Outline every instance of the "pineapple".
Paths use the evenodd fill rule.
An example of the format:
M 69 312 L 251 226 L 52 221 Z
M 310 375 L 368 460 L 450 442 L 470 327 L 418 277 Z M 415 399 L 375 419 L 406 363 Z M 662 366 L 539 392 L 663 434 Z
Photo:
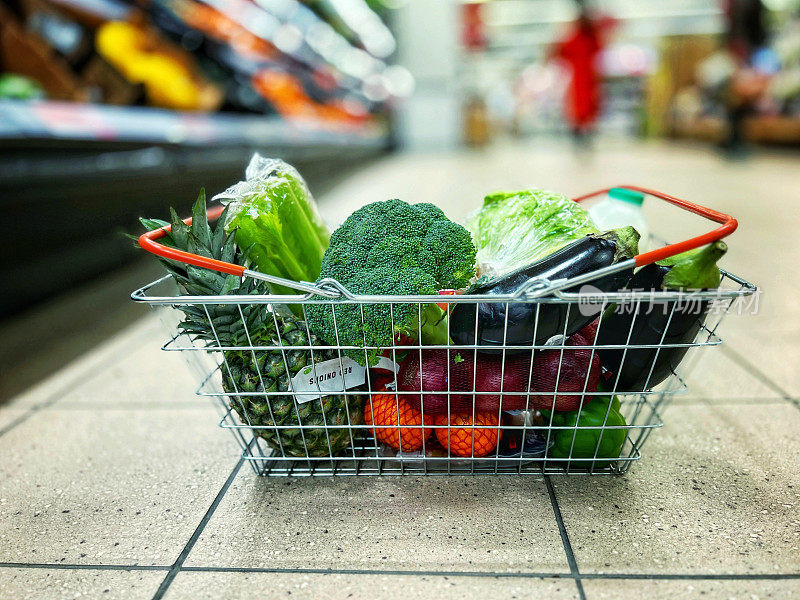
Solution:
M 244 423 L 254 427 L 254 432 L 285 456 L 316 457 L 338 454 L 350 446 L 352 439 L 348 424 L 361 424 L 363 420 L 363 398 L 359 395 L 333 394 L 301 404 L 297 403 L 290 391 L 290 379 L 304 367 L 337 358 L 339 353 L 329 350 L 313 350 L 303 349 L 290 350 L 292 346 L 318 345 L 317 339 L 312 333 L 310 345 L 307 324 L 293 316 L 273 313 L 267 304 L 251 304 L 244 297 L 242 304 L 178 305 L 185 317 L 179 326 L 181 331 L 212 346 L 261 346 L 269 349 L 245 350 L 224 350 L 221 368 L 223 390 L 230 395 L 230 404 Z M 225 235 L 224 228 L 226 213 L 221 216 L 213 230 L 207 222 L 205 193 L 201 192 L 193 208 L 193 224 L 187 227 L 171 209 L 171 222 L 143 219 L 142 223 L 150 230 L 170 224 L 173 230 L 161 241 L 172 247 L 235 264 L 245 264 L 247 256 L 236 247 L 233 235 Z M 269 293 L 264 282 L 219 273 L 173 261 L 161 259 L 186 295 L 245 295 Z
M 330 395 L 300 404 L 289 394 L 268 395 L 275 392 L 286 392 L 290 390 L 290 378 L 312 363 L 310 350 L 287 350 L 255 351 L 258 364 L 254 369 L 253 350 L 225 351 L 225 363 L 223 367 L 223 389 L 229 393 L 248 394 L 261 394 L 232 396 L 231 404 L 245 423 L 267 427 L 255 430 L 272 448 L 283 449 L 284 454 L 295 456 L 312 456 L 324 456 L 344 450 L 351 445 L 351 433 L 346 425 L 363 423 L 363 398 L 356 395 Z M 280 328 L 280 339 L 265 340 L 261 343 L 277 347 L 318 345 L 317 338 L 312 334 L 310 345 L 305 322 L 291 317 L 275 315 Z M 338 358 L 338 352 L 330 350 L 313 350 L 315 364 Z M 268 429 L 274 426 L 293 426 L 299 423 L 316 428 Z M 274 325 L 271 331 L 274 336 Z

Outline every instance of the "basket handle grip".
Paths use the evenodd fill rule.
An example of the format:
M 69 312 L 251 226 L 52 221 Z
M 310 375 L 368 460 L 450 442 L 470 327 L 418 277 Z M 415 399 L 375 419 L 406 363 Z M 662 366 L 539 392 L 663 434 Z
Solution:
M 164 237 L 172 228 L 168 225 L 161 228 L 143 233 L 138 239 L 139 246 L 145 250 L 160 257 L 241 277 L 244 276 L 245 267 L 198 255 L 166 246 L 156 241 Z M 207 209 L 207 217 L 209 221 L 216 220 L 224 210 L 224 206 L 220 205 Z M 187 225 L 191 225 L 192 221 L 191 217 L 183 220 Z
M 700 205 L 653 190 L 637 186 L 627 185 L 616 186 L 656 197 L 702 217 L 721 224 L 718 228 L 704 234 L 637 255 L 634 259 L 637 267 L 644 266 L 717 241 L 733 233 L 738 227 L 738 221 L 731 216 Z M 578 202 L 607 192 L 612 188 L 605 188 L 573 199 Z
M 248 277 L 277 284 L 297 290 L 332 298 L 337 298 L 341 294 L 336 290 L 319 287 L 309 282 L 298 282 L 248 269 L 242 266 L 198 255 L 166 246 L 156 241 L 164 237 L 171 228 L 170 224 L 163 227 L 143 233 L 138 239 L 139 245 L 145 250 L 160 257 L 240 277 Z M 224 205 L 219 205 L 207 209 L 207 220 L 212 221 L 217 220 L 224 211 Z M 190 217 L 183 220 L 187 225 L 191 225 L 193 219 Z

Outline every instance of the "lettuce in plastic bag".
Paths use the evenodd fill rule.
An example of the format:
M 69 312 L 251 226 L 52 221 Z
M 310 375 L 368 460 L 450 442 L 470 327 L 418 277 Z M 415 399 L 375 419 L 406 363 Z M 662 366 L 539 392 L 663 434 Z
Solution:
M 577 203 L 561 194 L 544 190 L 533 189 L 514 192 L 496 192 L 485 197 L 482 207 L 468 218 L 466 225 L 477 248 L 476 267 L 478 276 L 498 277 L 535 262 L 559 249 L 588 234 L 598 232 L 587 211 Z
M 236 231 L 235 240 L 240 249 L 249 253 L 249 258 L 260 272 L 295 281 L 313 282 L 318 278 L 322 257 L 329 243 L 330 234 L 321 217 L 305 182 L 295 168 L 281 160 L 265 158 L 255 153 L 246 170 L 246 180 L 236 184 L 213 198 L 229 204 L 226 231 Z M 298 291 L 270 283 L 270 288 L 274 294 L 294 294 Z

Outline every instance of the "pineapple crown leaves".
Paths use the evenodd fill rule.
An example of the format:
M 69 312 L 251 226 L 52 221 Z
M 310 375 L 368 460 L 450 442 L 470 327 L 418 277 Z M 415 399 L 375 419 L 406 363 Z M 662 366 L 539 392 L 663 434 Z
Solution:
M 249 263 L 248 252 L 239 250 L 235 242 L 235 231 L 226 236 L 224 226 L 228 209 L 226 208 L 213 228 L 208 223 L 205 191 L 201 190 L 192 208 L 192 225 L 186 225 L 174 209 L 170 207 L 170 220 L 141 218 L 140 221 L 146 229 L 150 231 L 167 226 L 172 227 L 161 240 L 164 245 L 202 256 L 247 267 Z M 169 259 L 158 258 L 187 293 L 194 295 L 216 295 L 234 293 L 266 293 L 266 286 L 250 280 L 245 283 L 237 276 L 220 273 Z
M 205 191 L 201 190 L 192 208 L 192 225 L 186 225 L 174 209 L 170 208 L 170 221 L 140 218 L 144 227 L 151 231 L 168 225 L 172 227 L 161 240 L 164 245 L 202 256 L 248 267 L 248 252 L 238 248 L 235 242 L 235 232 L 226 235 L 224 227 L 227 215 L 227 207 L 213 227 L 208 223 Z M 186 317 L 179 326 L 182 331 L 196 338 L 211 340 L 215 338 L 214 331 L 223 345 L 242 345 L 247 343 L 246 327 L 250 332 L 251 338 L 263 335 L 265 328 L 270 329 L 272 318 L 266 304 L 240 304 L 225 304 L 195 305 L 187 304 L 178 306 Z M 222 273 L 168 259 L 158 258 L 176 281 L 183 295 L 251 295 L 268 293 L 268 286 L 263 282 Z

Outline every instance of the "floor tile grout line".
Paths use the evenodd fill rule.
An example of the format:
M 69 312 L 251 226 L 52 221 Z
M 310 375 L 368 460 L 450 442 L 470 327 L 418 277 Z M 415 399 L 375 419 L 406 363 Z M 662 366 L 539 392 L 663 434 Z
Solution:
M 244 457 L 241 456 L 226 480 L 220 490 L 176 560 L 167 573 L 164 579 L 153 597 L 153 600 L 161 600 L 177 574 L 182 568 L 185 561 L 208 523 L 236 477 L 244 462 Z
M 25 421 L 29 418 L 36 412 L 40 409 L 38 405 L 30 408 L 21 415 L 9 423 L 4 427 L 0 429 L 0 437 L 7 433 Z
M 776 392 L 785 400 L 800 410 L 800 402 L 775 382 L 765 373 L 755 365 L 728 345 L 721 345 L 722 352 L 727 355 L 742 368 L 762 383 Z
M 513 572 L 473 571 L 405 570 L 369 569 L 341 569 L 270 567 L 233 567 L 189 566 L 181 568 L 182 572 L 254 573 L 299 574 L 379 575 L 396 576 L 427 576 L 509 578 L 586 579 L 623 579 L 704 580 L 787 580 L 800 579 L 800 573 L 775 574 L 771 573 L 745 574 L 695 574 L 641 573 L 587 573 Z
M 782 580 L 791 580 L 800 579 L 800 573 L 784 574 L 772 574 L 768 573 L 754 574 L 681 574 L 637 573 L 628 574 L 624 573 L 597 573 L 591 574 L 581 573 L 580 579 L 620 579 L 643 580 L 694 580 L 747 581 Z
M 429 576 L 506 578 L 579 579 L 684 580 L 721 580 L 744 581 L 781 580 L 793 580 L 800 579 L 800 573 L 703 574 L 693 573 L 674 574 L 662 573 L 568 573 L 532 572 L 450 571 L 343 569 L 301 568 L 189 566 L 182 566 L 180 572 L 236 573 L 317 574 L 409 576 Z M 0 562 L 0 568 L 71 570 L 144 571 L 170 571 L 174 566 L 166 565 L 82 564 Z
M 100 361 L 96 364 L 81 371 L 77 376 L 70 378 L 68 382 L 61 386 L 44 400 L 36 403 L 30 407 L 26 412 L 11 423 L 0 429 L 0 437 L 6 434 L 41 410 L 51 407 L 56 404 L 65 391 L 73 387 L 77 384 L 84 385 L 88 383 L 100 375 L 104 368 L 115 361 L 117 357 L 113 356 Z M 12 404 L 4 404 L 4 408 L 13 408 Z
M 120 571 L 166 571 L 172 568 L 168 565 L 140 565 L 134 564 L 130 565 L 118 564 L 76 564 L 54 563 L 28 563 L 0 562 L 0 568 L 39 569 L 68 570 L 97 570 Z
M 19 417 L 1 429 L 0 430 L 0 437 L 8 433 L 12 430 L 26 421 L 38 412 L 51 407 L 57 402 L 62 392 L 54 392 L 54 393 L 44 401 L 37 403 L 31 407 Z
M 575 575 L 565 572 L 561 573 L 539 572 L 505 572 L 483 571 L 455 571 L 421 570 L 362 569 L 334 569 L 312 568 L 270 567 L 225 567 L 189 566 L 181 568 L 181 572 L 244 573 L 306 574 L 341 575 L 369 575 L 392 576 L 427 576 L 489 578 L 507 577 L 518 578 L 574 579 Z
M 572 549 L 557 499 L 550 477 L 545 475 L 544 480 L 559 531 L 563 547 L 570 570 L 571 574 L 575 580 L 579 598 L 582 600 L 587 600 L 580 577 L 580 573 L 574 553 Z

